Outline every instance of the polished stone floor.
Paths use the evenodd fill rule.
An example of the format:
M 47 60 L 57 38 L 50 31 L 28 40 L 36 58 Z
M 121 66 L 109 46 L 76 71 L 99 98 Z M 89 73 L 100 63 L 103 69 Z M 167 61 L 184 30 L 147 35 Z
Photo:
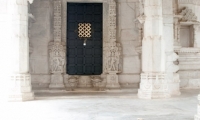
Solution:
M 138 99 L 135 92 L 123 93 L 119 93 L 115 92 L 111 93 L 84 93 L 86 94 L 80 93 L 75 94 L 71 93 L 63 93 L 65 94 L 60 93 L 55 96 L 52 94 L 36 94 L 36 99 L 38 99 L 34 101 L 22 102 L 1 102 L 0 113 L 0 120 L 137 120 L 137 118 L 142 118 L 145 120 L 193 120 L 195 115 L 197 111 L 197 96 L 200 90 L 182 90 L 181 96 L 175 97 L 169 99 L 151 100 L 144 100 Z

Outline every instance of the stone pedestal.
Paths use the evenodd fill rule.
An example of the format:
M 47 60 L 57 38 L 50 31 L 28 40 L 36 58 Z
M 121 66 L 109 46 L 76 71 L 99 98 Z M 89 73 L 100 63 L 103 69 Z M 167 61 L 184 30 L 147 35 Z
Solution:
M 10 87 L 8 96 L 8 100 L 11 101 L 22 101 L 33 100 L 34 98 L 34 93 L 32 92 L 31 83 L 31 78 L 30 74 L 13 74 L 12 76 L 11 74 L 11 79 L 9 85 Z
M 55 74 L 51 75 L 51 81 L 49 87 L 51 89 L 64 89 L 65 87 L 63 81 L 63 75 L 61 74 Z
M 149 73 L 151 74 L 146 73 L 142 73 L 141 75 L 141 79 L 140 88 L 138 91 L 138 97 L 144 99 L 148 99 L 165 98 L 169 98 L 170 96 L 170 95 L 168 91 L 168 85 L 166 80 L 165 79 L 165 74 L 155 73 Z
M 92 83 L 91 78 L 90 76 L 80 76 L 78 79 L 78 87 L 81 88 L 91 88 L 92 87 Z
M 179 74 L 175 73 L 172 73 L 172 77 L 169 78 L 173 78 L 171 79 L 167 79 L 168 83 L 168 90 L 171 96 L 172 95 L 180 95 L 181 94 L 180 89 L 180 81 Z M 169 76 L 169 74 L 167 75 Z
M 112 88 L 110 89 L 115 88 L 120 88 L 119 82 L 118 79 L 118 74 L 117 76 L 116 72 L 109 72 L 109 74 L 107 76 L 107 81 L 106 88 Z

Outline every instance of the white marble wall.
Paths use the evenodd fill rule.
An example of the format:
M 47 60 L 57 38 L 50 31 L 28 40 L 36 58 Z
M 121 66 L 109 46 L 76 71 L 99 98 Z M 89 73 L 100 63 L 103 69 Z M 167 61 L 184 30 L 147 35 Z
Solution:
M 35 23 L 33 23 L 31 28 L 30 31 L 31 31 L 30 42 L 33 48 L 33 51 L 30 56 L 30 71 L 32 75 L 32 83 L 33 87 L 48 87 L 48 85 L 50 81 L 49 69 L 48 52 L 48 43 L 53 40 L 53 13 L 52 8 L 53 4 L 52 0 L 35 0 L 31 6 L 31 12 L 35 17 Z M 122 72 L 119 76 L 119 81 L 121 86 L 124 87 L 138 87 L 139 82 L 140 78 L 141 65 L 139 56 L 135 50 L 135 47 L 137 47 L 139 43 L 138 42 L 138 31 L 136 27 L 135 28 L 136 11 L 137 13 L 136 8 L 137 0 L 133 0 L 123 1 L 119 0 L 117 4 L 118 13 L 117 22 L 118 20 L 117 27 L 118 31 L 117 36 L 117 41 L 121 42 L 123 51 L 123 68 Z M 129 64 L 132 63 L 134 64 Z
M 48 51 L 48 43 L 53 40 L 53 4 L 52 0 L 35 0 L 31 6 L 30 11 L 31 9 L 31 12 L 35 18 L 35 21 L 32 25 L 30 29 L 31 34 L 30 37 L 30 43 L 33 49 L 32 53 L 30 55 L 30 72 L 32 76 L 32 83 L 33 87 L 48 87 L 48 86 L 50 82 L 49 68 Z
M 136 0 L 127 0 L 129 1 L 123 0 L 118 0 L 118 23 L 117 27 L 118 31 L 118 38 L 117 40 L 121 42 L 122 46 L 123 56 L 123 70 L 121 74 L 119 76 L 119 81 L 122 86 L 127 87 L 138 87 L 139 81 L 140 83 L 141 64 L 141 59 L 137 52 L 136 52 L 135 48 L 139 46 L 138 31 L 137 27 L 136 26 L 135 21 L 138 15 L 139 10 L 138 12 L 137 7 L 138 1 Z
M 198 50 L 200 47 L 200 29 L 196 29 L 196 41 L 194 46 L 194 39 L 193 41 L 194 35 L 193 37 L 194 32 L 193 32 L 194 30 L 192 26 L 182 26 L 180 32 L 180 38 L 181 46 L 184 47 L 190 47 L 190 49 L 188 48 L 184 50 L 181 50 L 185 52 L 179 52 L 179 65 L 180 69 L 178 72 L 180 76 L 180 87 L 183 89 L 187 89 L 200 88 L 200 78 L 199 73 L 200 67 L 199 69 L 200 64 L 199 59 L 199 50 Z M 187 7 L 192 10 L 192 11 L 197 17 L 197 21 L 200 21 L 200 4 L 199 0 L 178 0 L 178 11 L 180 12 L 183 8 Z M 191 47 L 195 47 L 196 48 L 191 48 Z M 196 27 L 199 28 L 200 28 L 200 27 Z
M 141 59 L 140 55 L 136 52 L 136 48 L 140 45 L 138 34 L 138 29 L 135 23 L 135 21 L 139 14 L 138 5 L 138 0 L 117 0 L 117 40 L 122 44 L 123 60 L 123 65 L 122 73 L 119 74 L 119 82 L 122 87 L 138 87 L 140 81 L 141 65 Z M 48 43 L 53 40 L 53 0 L 35 0 L 31 6 L 31 12 L 35 17 L 35 21 L 32 25 L 31 30 L 30 28 L 31 33 L 30 40 L 31 46 L 33 47 L 33 51 L 30 55 L 30 70 L 32 77 L 32 82 L 33 86 L 42 87 L 48 87 L 50 80 L 49 66 L 48 55 Z M 166 70 L 168 75 L 168 79 L 172 79 L 176 76 L 174 74 L 178 68 L 173 66 L 173 27 L 173 11 L 175 11 L 172 4 L 172 0 L 166 0 L 168 1 L 163 0 L 163 38 L 167 41 L 165 45 L 166 49 L 165 51 L 167 54 L 166 58 L 170 58 L 166 62 Z M 179 11 L 184 7 L 188 7 L 193 10 L 193 11 L 200 21 L 200 13 L 198 12 L 200 9 L 200 5 L 198 4 L 190 3 L 185 0 L 178 0 L 179 7 L 178 10 Z M 189 39 L 188 33 L 182 28 L 181 33 L 182 34 L 181 39 L 183 43 L 187 47 L 187 39 Z M 182 73 L 183 72 L 179 72 L 181 81 L 181 88 L 185 88 L 186 84 L 189 84 Z M 198 77 L 196 77 L 195 80 L 191 81 L 192 83 L 196 83 Z M 197 42 L 197 47 L 200 46 L 200 39 Z M 199 29 L 197 37 L 198 36 L 200 37 L 200 31 Z

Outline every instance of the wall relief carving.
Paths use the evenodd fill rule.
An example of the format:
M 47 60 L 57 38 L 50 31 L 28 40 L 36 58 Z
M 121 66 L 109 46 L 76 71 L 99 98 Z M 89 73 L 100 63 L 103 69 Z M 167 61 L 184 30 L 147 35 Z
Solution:
M 64 73 L 65 69 L 65 65 L 66 65 L 65 61 L 66 57 L 66 50 L 64 46 L 64 42 L 62 45 L 61 42 L 53 42 L 49 44 L 49 56 L 50 62 L 49 60 L 50 64 L 50 73 Z
M 116 71 L 116 73 L 120 72 L 121 66 L 120 66 L 121 64 L 120 63 L 121 59 L 120 61 L 121 57 L 121 46 L 120 44 L 115 42 L 110 42 L 112 43 L 108 43 L 106 54 L 106 60 L 105 67 L 105 71 L 109 73 L 111 71 Z

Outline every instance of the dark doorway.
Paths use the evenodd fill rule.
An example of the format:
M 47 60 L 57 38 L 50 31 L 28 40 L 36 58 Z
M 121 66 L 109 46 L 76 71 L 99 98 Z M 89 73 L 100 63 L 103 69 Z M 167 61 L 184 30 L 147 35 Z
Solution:
M 72 75 L 100 75 L 102 72 L 102 9 L 102 3 L 67 3 L 67 70 L 67 74 Z M 79 35 L 80 31 L 79 28 L 78 30 L 80 22 L 82 24 L 86 23 L 91 25 L 90 28 L 91 26 L 90 34 L 91 36 L 87 38 L 81 38 Z M 86 44 L 85 46 L 84 44 L 84 39 Z

